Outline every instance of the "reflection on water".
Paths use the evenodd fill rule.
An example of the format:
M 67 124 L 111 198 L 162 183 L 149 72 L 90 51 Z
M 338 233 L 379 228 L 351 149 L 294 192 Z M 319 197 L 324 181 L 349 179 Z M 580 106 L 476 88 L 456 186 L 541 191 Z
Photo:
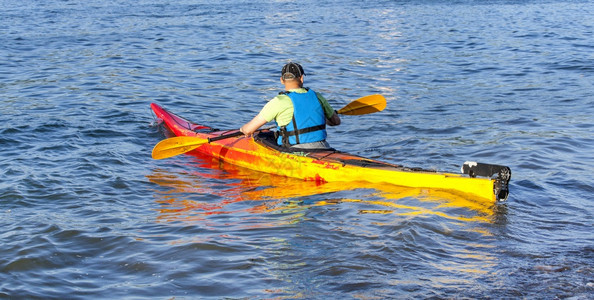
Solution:
M 358 214 L 391 214 L 402 218 L 433 215 L 454 221 L 471 222 L 492 222 L 494 215 L 494 205 L 489 206 L 445 191 L 358 182 L 334 182 L 322 184 L 258 172 L 223 163 L 209 157 L 198 155 L 184 170 L 156 169 L 147 178 L 165 189 L 156 190 L 157 200 L 161 205 L 159 221 L 194 221 L 205 220 L 209 215 L 243 213 L 261 214 L 284 213 L 296 213 L 311 207 L 339 205 L 343 203 L 357 204 Z M 359 190 L 362 194 L 361 200 L 338 196 L 337 192 Z
M 386 278 L 384 284 L 416 289 L 425 285 L 427 280 L 445 288 L 449 284 L 469 285 L 480 277 L 491 277 L 492 269 L 497 268 L 498 260 L 491 244 L 481 242 L 481 238 L 490 240 L 493 236 L 488 225 L 498 221 L 497 205 L 488 206 L 445 191 L 373 184 L 361 182 L 320 184 L 258 172 L 223 163 L 208 157 L 198 155 L 194 157 L 180 157 L 181 161 L 189 162 L 180 165 L 172 164 L 168 169 L 155 169 L 148 177 L 149 181 L 158 185 L 154 193 L 160 206 L 156 221 L 183 228 L 198 227 L 205 231 L 190 238 L 185 235 L 169 242 L 176 245 L 211 242 L 232 247 L 239 245 L 255 245 L 266 254 L 266 269 L 273 278 L 285 282 L 287 290 L 281 293 L 293 296 L 309 294 L 295 287 L 309 286 L 311 278 L 322 279 L 329 275 L 345 277 L 345 285 L 362 280 L 358 275 L 364 263 L 365 269 L 387 274 L 412 268 L 423 277 L 410 280 L 392 276 Z M 365 250 L 354 258 L 352 253 L 339 250 L 348 245 Z M 352 260 L 360 263 L 351 265 Z
M 197 227 L 199 234 L 176 236 L 168 242 L 174 245 L 212 244 L 243 253 L 241 257 L 253 255 L 265 257 L 259 271 L 275 280 L 282 282 L 270 295 L 284 295 L 288 297 L 311 298 L 311 285 L 325 286 L 328 276 L 341 282 L 340 287 L 345 288 L 365 282 L 367 273 L 392 274 L 380 280 L 381 284 L 407 289 L 420 289 L 429 281 L 445 289 L 450 285 L 468 285 L 479 280 L 493 281 L 492 276 L 499 263 L 493 244 L 489 242 L 493 237 L 489 226 L 498 220 L 497 205 L 488 206 L 445 191 L 373 184 L 359 182 L 322 184 L 258 172 L 223 163 L 202 155 L 180 157 L 178 163 L 172 163 L 167 169 L 154 169 L 148 177 L 149 181 L 157 185 L 153 192 L 159 205 L 157 221 L 182 231 Z M 407 277 L 401 274 L 411 272 L 420 276 Z M 346 246 L 360 251 L 345 251 Z

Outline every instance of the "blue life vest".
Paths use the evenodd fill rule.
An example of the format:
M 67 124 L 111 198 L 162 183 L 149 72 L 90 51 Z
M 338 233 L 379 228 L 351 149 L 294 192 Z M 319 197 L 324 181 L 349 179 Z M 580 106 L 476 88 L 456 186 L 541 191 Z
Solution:
M 325 140 L 327 135 L 326 130 L 326 119 L 323 108 L 317 97 L 316 93 L 312 89 L 305 93 L 291 92 L 287 94 L 290 98 L 293 104 L 294 111 L 292 121 L 285 126 L 278 126 L 279 135 L 277 141 L 279 145 L 288 146 L 306 143 L 316 142 Z

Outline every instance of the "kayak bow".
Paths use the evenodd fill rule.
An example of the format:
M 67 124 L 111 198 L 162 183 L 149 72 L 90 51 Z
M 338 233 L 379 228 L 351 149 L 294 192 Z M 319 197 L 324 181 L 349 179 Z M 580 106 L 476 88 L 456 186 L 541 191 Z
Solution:
M 321 150 L 302 152 L 289 152 L 276 145 L 272 132 L 266 129 L 251 137 L 245 137 L 236 130 L 216 130 L 211 127 L 195 124 L 172 113 L 153 103 L 151 107 L 157 118 L 161 119 L 164 126 L 177 136 L 200 138 L 206 141 L 191 152 L 196 151 L 234 165 L 258 171 L 321 183 L 336 182 L 364 181 L 372 183 L 383 183 L 409 187 L 447 190 L 485 201 L 502 201 L 508 198 L 508 184 L 511 176 L 509 167 L 472 162 L 466 162 L 462 167 L 462 174 L 445 173 L 406 167 L 370 159 L 334 150 Z M 216 137 L 236 135 L 236 137 L 221 139 Z

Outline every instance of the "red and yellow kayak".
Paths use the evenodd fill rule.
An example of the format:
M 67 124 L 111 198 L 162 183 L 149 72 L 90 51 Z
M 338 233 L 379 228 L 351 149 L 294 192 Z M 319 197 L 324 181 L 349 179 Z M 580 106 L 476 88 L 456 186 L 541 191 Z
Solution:
M 472 199 L 495 202 L 506 200 L 508 195 L 508 185 L 511 175 L 509 167 L 471 162 L 464 163 L 461 174 L 445 173 L 406 167 L 370 159 L 334 150 L 321 150 L 302 152 L 289 152 L 277 146 L 270 130 L 263 130 L 252 137 L 237 136 L 202 144 L 190 153 L 197 152 L 223 161 L 230 164 L 258 171 L 310 181 L 314 181 L 320 184 L 328 182 L 367 182 L 377 184 L 389 184 L 407 187 L 436 189 L 464 195 Z M 163 125 L 175 135 L 208 139 L 234 133 L 238 130 L 217 130 L 207 126 L 196 124 L 178 116 L 153 103 L 151 107 L 157 118 L 161 120 Z

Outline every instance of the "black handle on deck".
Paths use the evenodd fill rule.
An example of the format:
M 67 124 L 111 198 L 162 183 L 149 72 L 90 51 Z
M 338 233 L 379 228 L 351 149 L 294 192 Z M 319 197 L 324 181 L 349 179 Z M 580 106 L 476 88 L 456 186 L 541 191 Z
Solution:
M 245 135 L 240 131 L 236 131 L 238 132 L 223 135 L 215 137 L 212 137 L 208 138 L 208 142 L 210 143 L 211 142 L 225 139 L 235 137 Z
M 211 142 L 225 139 L 229 138 L 236 137 L 244 135 L 239 129 L 237 132 L 223 135 L 216 137 L 208 138 L 208 142 L 210 143 Z M 264 128 L 257 130 L 255 131 L 258 132 L 266 130 L 270 130 L 276 128 L 276 126 L 272 126 Z

